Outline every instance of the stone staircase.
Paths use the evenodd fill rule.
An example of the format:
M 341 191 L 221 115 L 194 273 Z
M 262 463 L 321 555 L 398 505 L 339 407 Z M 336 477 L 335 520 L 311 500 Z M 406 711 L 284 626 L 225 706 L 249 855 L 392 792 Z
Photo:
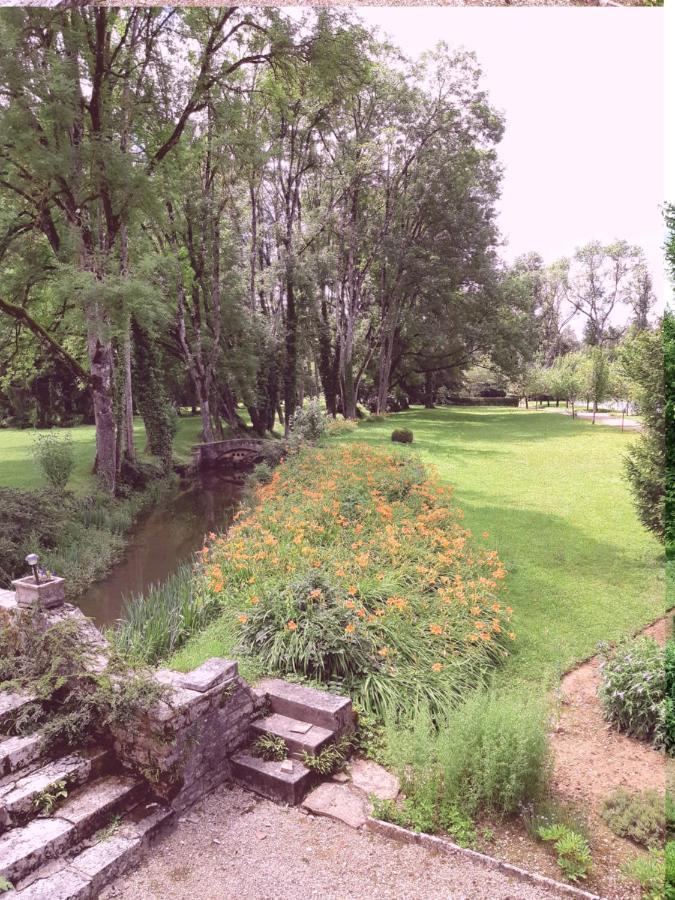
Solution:
M 304 753 L 315 755 L 354 727 L 355 715 L 349 698 L 275 679 L 262 681 L 256 691 L 266 709 L 265 713 L 251 722 L 249 739 L 253 742 L 262 735 L 266 734 L 283 739 L 288 751 L 288 758 L 281 761 L 266 761 L 252 755 L 250 748 L 234 755 L 231 759 L 233 777 L 242 785 L 269 799 L 291 805 L 300 804 L 307 793 L 321 778 L 301 762 Z
M 143 849 L 158 830 L 173 814 L 169 808 L 151 801 L 145 780 L 122 772 L 110 749 L 94 747 L 53 758 L 45 751 L 44 742 L 39 734 L 24 737 L 4 736 L 9 724 L 33 698 L 25 695 L 2 692 L 0 711 L 0 889 L 4 880 L 14 887 L 2 896 L 24 900 L 84 900 L 97 897 L 105 884 L 138 861 Z

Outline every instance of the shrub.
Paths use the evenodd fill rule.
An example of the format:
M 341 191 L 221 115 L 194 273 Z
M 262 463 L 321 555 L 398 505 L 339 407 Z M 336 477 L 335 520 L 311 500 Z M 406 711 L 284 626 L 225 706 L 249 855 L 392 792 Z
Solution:
M 563 873 L 569 880 L 574 881 L 587 878 L 592 865 L 590 846 L 583 836 L 562 824 L 557 824 L 549 826 L 543 826 L 539 828 L 538 835 L 543 841 L 552 842 L 557 855 L 557 863 Z
M 642 900 L 673 900 L 675 893 L 666 882 L 667 866 L 666 858 L 668 850 L 664 856 L 664 849 L 651 849 L 649 854 L 637 856 L 623 863 L 621 867 L 622 873 L 636 880 L 642 889 Z
M 403 443 L 405 444 L 413 442 L 413 432 L 409 429 L 396 429 L 391 433 L 391 438 L 392 442 Z
M 670 756 L 675 755 L 675 640 L 671 639 L 666 642 L 665 651 L 665 747 L 666 753 Z
M 310 442 L 316 442 L 321 438 L 326 430 L 327 424 L 327 419 L 318 399 L 313 397 L 304 407 L 299 407 L 295 412 L 292 418 L 290 429 L 292 435 L 297 438 Z
M 257 658 L 268 672 L 319 679 L 325 686 L 349 692 L 364 709 L 383 717 L 389 705 L 407 711 L 424 701 L 438 718 L 468 690 L 484 683 L 491 668 L 506 657 L 515 635 L 510 629 L 511 610 L 499 601 L 505 572 L 495 552 L 472 548 L 459 511 L 451 504 L 451 490 L 429 477 L 419 462 L 357 444 L 304 449 L 275 470 L 269 484 L 256 487 L 249 509 L 241 510 L 227 537 L 214 539 L 203 558 L 204 573 L 212 596 L 222 603 L 240 631 L 239 652 Z
M 436 730 L 427 714 L 417 713 L 413 722 L 404 727 L 390 720 L 387 727 L 387 759 L 401 777 L 403 789 L 411 803 L 432 809 L 438 822 L 447 806 L 455 806 L 472 815 L 484 812 L 507 815 L 542 796 L 547 785 L 550 769 L 550 755 L 548 737 L 548 707 L 545 701 L 525 691 L 513 691 L 508 693 L 477 692 L 448 714 L 444 722 Z
M 8 585 L 12 579 L 24 573 L 26 566 L 24 560 L 25 555 L 33 550 L 42 553 L 45 548 L 54 547 L 62 532 L 71 510 L 70 502 L 64 502 L 63 497 L 47 491 L 26 492 L 0 487 L 0 582 Z
M 383 800 L 373 797 L 373 818 L 388 822 L 419 832 L 431 833 L 441 831 L 448 835 L 460 847 L 471 847 L 475 844 L 477 836 L 475 826 L 471 818 L 453 804 L 444 804 L 437 814 L 432 804 L 424 806 L 414 802 L 409 798 L 405 798 L 399 803 L 392 800 Z
M 358 422 L 356 421 L 339 416 L 334 419 L 330 417 L 327 421 L 326 432 L 329 436 L 339 436 L 354 431 L 358 426 Z
M 254 466 L 248 477 L 248 487 L 254 487 L 259 484 L 268 484 L 272 478 L 272 468 L 267 462 L 263 461 Z
M 616 836 L 628 838 L 647 847 L 654 847 L 662 842 L 665 834 L 665 811 L 664 798 L 658 791 L 648 791 L 641 793 L 630 793 L 620 788 L 603 801 L 601 813 L 603 819 Z
M 36 460 L 48 481 L 56 490 L 63 491 L 72 473 L 75 463 L 71 432 L 65 432 L 61 441 L 55 432 L 38 432 L 35 436 L 32 452 Z
M 601 682 L 598 692 L 605 718 L 618 730 L 634 737 L 651 742 L 656 748 L 663 747 L 665 740 L 665 679 L 663 650 L 652 638 L 642 637 L 620 646 L 613 652 L 602 651 L 603 655 Z
M 40 728 L 46 746 L 53 753 L 85 745 L 96 739 L 109 737 L 111 728 L 128 727 L 138 711 L 149 707 L 165 696 L 166 690 L 142 671 L 137 671 L 112 659 L 101 674 L 95 670 L 93 659 L 98 647 L 83 643 L 79 624 L 72 620 L 64 620 L 45 628 L 41 612 L 27 609 L 9 625 L 0 628 L 0 689 L 23 690 L 33 695 L 34 701 L 26 706 L 9 726 L 9 734 L 25 734 Z
M 351 734 L 344 734 L 336 741 L 329 744 L 316 754 L 302 753 L 302 763 L 312 771 L 323 776 L 331 775 L 342 768 L 352 748 Z

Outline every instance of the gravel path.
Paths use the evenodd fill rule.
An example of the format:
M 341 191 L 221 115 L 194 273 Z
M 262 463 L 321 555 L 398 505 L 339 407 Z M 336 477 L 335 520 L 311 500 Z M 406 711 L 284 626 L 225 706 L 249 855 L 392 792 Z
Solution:
M 184 815 L 176 827 L 151 849 L 138 869 L 120 878 L 100 896 L 122 900 L 184 900 L 191 897 L 200 900 L 295 900 L 299 897 L 335 900 L 480 900 L 552 900 L 560 895 L 506 877 L 482 866 L 442 856 L 420 846 L 400 844 L 371 833 L 355 830 L 333 820 L 305 815 L 297 809 L 280 807 L 240 789 L 226 784 Z

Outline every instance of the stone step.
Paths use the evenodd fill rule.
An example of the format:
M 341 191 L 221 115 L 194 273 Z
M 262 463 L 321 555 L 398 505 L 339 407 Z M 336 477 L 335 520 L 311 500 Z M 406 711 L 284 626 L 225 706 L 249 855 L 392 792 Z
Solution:
M 276 713 L 259 718 L 250 723 L 253 740 L 263 734 L 268 734 L 282 738 L 290 753 L 299 755 L 305 752 L 314 756 L 335 738 L 335 734 L 333 730 Z
M 266 696 L 273 713 L 311 723 L 334 731 L 338 737 L 354 725 L 355 717 L 350 698 L 277 679 L 267 679 L 258 684 L 258 690 Z
M 231 757 L 233 776 L 240 784 L 269 799 L 291 805 L 298 805 L 317 779 L 314 773 L 297 760 L 273 761 L 266 761 L 243 752 Z
M 101 748 L 90 751 L 78 752 L 50 762 L 43 767 L 22 775 L 21 772 L 4 780 L 0 788 L 0 834 L 8 828 L 23 824 L 35 817 L 42 811 L 47 811 L 40 802 L 41 796 L 58 792 L 62 786 L 69 792 L 100 774 L 109 758 L 109 753 Z
M 80 789 L 49 817 L 34 818 L 27 825 L 10 829 L 0 837 L 0 875 L 14 884 L 29 877 L 36 869 L 64 853 L 109 820 L 116 811 L 126 809 L 142 789 L 142 781 L 124 776 L 107 776 L 93 781 Z
M 94 900 L 99 897 L 104 887 L 109 884 L 138 862 L 144 849 L 152 840 L 161 828 L 170 822 L 175 813 L 166 807 L 154 803 L 149 805 L 140 804 L 126 816 L 119 826 L 99 836 L 84 847 L 79 847 L 70 855 L 61 855 L 58 861 L 49 862 L 35 872 L 30 880 L 18 884 L 16 890 L 6 894 L 7 900 L 82 900 Z
M 40 732 L 24 736 L 0 737 L 0 779 L 27 767 L 40 760 L 44 755 L 44 741 Z
M 16 719 L 30 704 L 34 703 L 36 698 L 32 695 L 22 692 L 14 692 L 4 690 L 0 692 L 0 733 L 4 733 L 8 731 Z

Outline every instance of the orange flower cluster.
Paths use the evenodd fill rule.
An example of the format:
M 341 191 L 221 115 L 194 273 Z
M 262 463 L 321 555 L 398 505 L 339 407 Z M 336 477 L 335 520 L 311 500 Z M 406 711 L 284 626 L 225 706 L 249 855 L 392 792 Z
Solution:
M 397 454 L 355 443 L 301 451 L 275 470 L 269 483 L 256 488 L 251 508 L 239 512 L 227 535 L 213 538 L 201 552 L 202 567 L 208 586 L 243 626 L 260 610 L 275 602 L 288 585 L 315 572 L 334 586 L 346 639 L 365 639 L 372 648 L 373 666 L 387 667 L 393 678 L 405 664 L 448 677 L 450 657 L 473 655 L 492 663 L 506 655 L 508 646 L 516 637 L 510 625 L 513 610 L 501 600 L 506 572 L 496 552 L 475 543 L 462 523 L 463 513 L 452 503 L 452 489 Z M 290 604 L 280 622 L 285 632 L 296 632 L 304 614 L 303 607 Z M 316 604 L 327 603 L 323 590 L 315 587 L 304 600 Z

